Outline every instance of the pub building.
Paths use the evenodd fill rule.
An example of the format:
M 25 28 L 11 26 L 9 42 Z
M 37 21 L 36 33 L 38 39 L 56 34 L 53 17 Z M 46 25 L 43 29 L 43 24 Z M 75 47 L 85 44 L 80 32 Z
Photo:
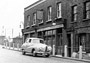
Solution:
M 78 54 L 79 50 L 79 46 L 82 46 L 83 48 L 83 52 L 88 53 L 90 53 L 90 38 L 89 40 L 90 36 L 90 1 L 88 0 L 67 0 L 69 1 L 65 0 L 40 0 L 30 5 L 25 8 L 24 9 L 24 29 L 22 30 L 24 42 L 27 39 L 25 38 L 31 37 L 35 37 L 42 38 L 47 42 L 45 43 L 51 46 L 55 45 L 55 54 L 62 55 L 63 57 L 64 53 L 64 46 L 67 45 L 67 51 L 68 51 L 67 53 L 70 58 L 73 52 L 77 52 Z

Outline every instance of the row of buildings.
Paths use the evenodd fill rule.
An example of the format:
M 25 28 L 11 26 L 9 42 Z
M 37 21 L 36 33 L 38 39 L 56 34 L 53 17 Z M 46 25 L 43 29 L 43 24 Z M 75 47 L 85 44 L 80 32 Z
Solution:
M 30 5 L 25 8 L 24 9 L 24 29 L 22 31 L 24 39 L 24 40 L 28 37 L 35 37 L 44 38 L 42 39 L 46 40 L 46 44 L 50 45 L 51 46 L 55 45 L 55 50 L 56 54 L 58 54 L 63 55 L 64 51 L 64 45 L 67 45 L 68 47 L 68 56 L 70 57 L 73 52 L 78 52 L 79 50 L 79 46 L 82 46 L 83 48 L 83 52 L 90 53 L 90 0 L 40 0 L 36 2 L 31 5 Z

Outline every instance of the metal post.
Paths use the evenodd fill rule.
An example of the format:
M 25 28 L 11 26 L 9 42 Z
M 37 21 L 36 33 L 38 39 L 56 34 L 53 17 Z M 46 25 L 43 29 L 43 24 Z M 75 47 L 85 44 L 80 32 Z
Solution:
M 79 59 L 82 59 L 82 46 L 80 46 L 79 49 Z
M 19 50 L 19 44 L 17 44 L 17 50 Z
M 67 45 L 65 45 L 64 48 L 64 57 L 67 57 Z
M 53 57 L 55 54 L 55 45 L 53 45 Z
M 6 49 L 7 47 L 7 41 L 6 43 Z
M 13 50 L 14 48 L 14 42 L 13 44 Z
M 10 48 L 10 41 L 9 43 L 9 50 Z

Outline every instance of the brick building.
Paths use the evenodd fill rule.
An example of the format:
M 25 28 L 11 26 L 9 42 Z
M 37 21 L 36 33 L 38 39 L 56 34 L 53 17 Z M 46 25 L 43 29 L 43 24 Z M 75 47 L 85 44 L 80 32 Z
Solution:
M 29 6 L 24 9 L 24 29 L 22 31 L 24 37 L 24 41 L 27 37 L 39 37 L 44 39 L 45 41 L 46 39 L 46 44 L 50 45 L 51 46 L 55 45 L 56 54 L 58 54 L 63 55 L 64 51 L 64 45 L 67 45 L 68 47 L 68 56 L 72 56 L 70 55 L 74 52 L 78 52 L 79 50 L 79 46 L 82 45 L 83 47 L 83 51 L 87 53 L 88 52 L 90 52 L 90 38 L 89 40 L 90 36 L 90 1 L 88 0 L 40 0 L 36 2 Z

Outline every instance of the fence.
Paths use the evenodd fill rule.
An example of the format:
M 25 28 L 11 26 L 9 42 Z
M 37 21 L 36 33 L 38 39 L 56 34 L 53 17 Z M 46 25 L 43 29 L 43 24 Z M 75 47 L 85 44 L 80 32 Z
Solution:
M 77 59 L 87 59 L 87 60 L 90 60 L 90 52 L 87 53 L 87 52 L 83 52 L 83 49 L 82 46 L 79 46 L 79 47 L 73 47 L 73 51 L 69 49 L 72 49 L 71 47 L 67 47 L 67 45 L 65 45 L 64 47 L 57 46 L 53 45 L 53 50 L 52 50 L 53 55 L 58 55 L 55 53 L 59 51 L 59 55 L 61 55 L 62 57 L 71 57 L 71 58 L 77 58 Z M 72 53 L 69 52 L 69 51 L 72 51 Z M 70 53 L 71 55 L 69 56 Z M 89 49 L 87 48 L 87 49 Z M 57 48 L 58 48 L 58 49 Z M 56 50 L 57 49 L 57 50 Z

